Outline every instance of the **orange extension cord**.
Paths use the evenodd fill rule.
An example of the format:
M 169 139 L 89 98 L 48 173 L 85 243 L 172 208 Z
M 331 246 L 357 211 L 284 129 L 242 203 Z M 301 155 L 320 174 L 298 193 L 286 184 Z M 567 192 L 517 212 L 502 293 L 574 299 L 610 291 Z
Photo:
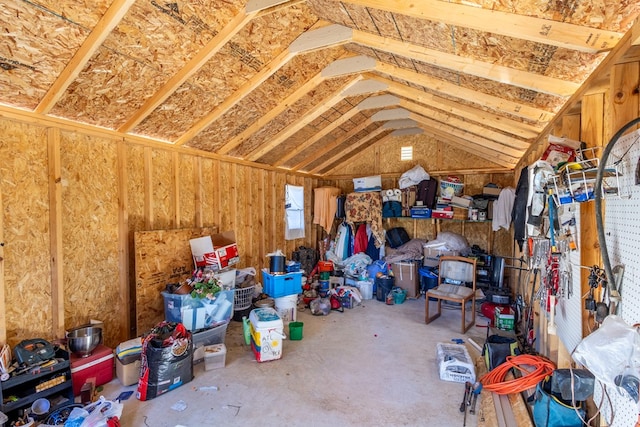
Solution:
M 555 365 L 549 360 L 539 356 L 524 354 L 515 356 L 507 356 L 506 362 L 502 363 L 486 374 L 480 380 L 484 390 L 492 391 L 498 394 L 507 394 L 518 393 L 533 388 L 540 382 L 548 376 L 552 374 L 555 369 Z M 519 378 L 505 381 L 506 375 L 513 368 L 518 369 L 523 375 Z M 522 364 L 527 367 L 521 367 Z

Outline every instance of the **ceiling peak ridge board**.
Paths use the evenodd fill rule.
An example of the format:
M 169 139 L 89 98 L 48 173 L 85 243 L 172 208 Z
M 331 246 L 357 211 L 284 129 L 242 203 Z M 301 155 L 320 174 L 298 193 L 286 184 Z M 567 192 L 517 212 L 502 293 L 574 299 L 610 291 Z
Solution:
M 461 129 L 465 129 L 469 132 L 512 148 L 525 150 L 529 148 L 530 142 L 518 138 L 513 135 L 508 135 L 504 133 L 496 131 L 476 123 L 465 120 L 461 118 L 450 115 L 416 103 L 408 100 L 402 100 L 401 106 L 417 114 Z
M 474 6 L 453 3 L 437 0 L 396 0 L 392 2 L 385 0 L 343 0 L 343 2 L 400 14 L 459 27 L 471 28 L 477 30 L 579 51 L 590 53 L 597 53 L 609 51 L 619 42 L 623 35 L 621 33 L 540 18 L 481 8 Z
M 119 24 L 130 8 L 135 2 L 135 0 L 114 0 L 102 17 L 99 20 L 93 29 L 55 80 L 34 110 L 36 113 L 45 114 L 49 113 L 70 85 L 77 77 L 115 27 Z
M 269 14 L 281 9 L 295 5 L 301 1 L 276 2 L 268 0 L 256 2 L 250 11 L 242 12 L 233 17 L 209 42 L 159 89 L 149 98 L 143 104 L 118 130 L 122 132 L 128 132 L 141 122 L 173 94 L 184 83 L 195 74 L 237 34 L 250 22 L 257 17 Z
M 320 148 L 300 162 L 291 168 L 295 170 L 298 170 L 318 159 L 337 148 L 346 141 L 347 141 L 374 123 L 368 118 L 345 134 L 336 139 L 332 142 L 324 145 L 324 147 Z
M 304 96 L 323 82 L 325 78 L 321 76 L 321 73 L 318 73 L 310 79 L 270 110 L 264 115 L 260 117 L 244 130 L 240 133 L 232 138 L 216 151 L 220 154 L 226 154 L 241 144 L 253 134 L 266 125 L 272 120 Z
M 397 78 L 426 88 L 433 92 L 435 92 L 449 96 L 454 96 L 467 101 L 482 105 L 495 111 L 502 112 L 506 115 L 511 115 L 519 117 L 535 122 L 547 122 L 553 118 L 554 114 L 545 110 L 519 103 L 495 96 L 486 94 L 475 90 L 466 88 L 452 83 L 379 61 L 378 60 L 375 69 L 377 72 Z
M 431 49 L 426 47 L 357 30 L 353 30 L 352 42 L 371 48 L 385 51 L 397 55 L 417 60 L 421 62 L 443 68 L 526 89 L 551 95 L 564 97 L 569 96 L 579 88 L 580 84 L 556 78 L 508 67 Z
M 341 158 L 345 156 L 359 148 L 367 142 L 372 139 L 384 132 L 388 132 L 390 129 L 383 129 L 383 127 L 380 127 L 361 138 L 347 148 L 333 155 L 327 159 L 310 171 L 310 173 L 318 174 L 321 171 L 326 170 L 328 166 L 334 163 Z M 334 169 L 336 166 L 334 165 L 330 170 Z M 325 175 L 322 172 L 321 175 Z
M 335 77 L 347 74 L 360 73 L 360 72 L 371 71 L 375 69 L 376 63 L 375 59 L 365 55 L 359 55 L 340 59 L 339 59 L 326 66 L 322 71 L 322 75 L 325 77 Z
M 377 75 L 372 76 L 367 76 L 382 82 L 388 86 L 388 92 L 432 107 L 447 113 L 478 123 L 487 127 L 508 132 L 526 139 L 537 138 L 544 126 L 538 126 L 514 120 L 510 118 L 476 108 L 463 104 L 459 104 L 454 101 L 449 100 L 428 92 L 407 86 L 401 83 L 393 81 Z
M 412 119 L 428 127 L 432 130 L 436 130 L 467 141 L 474 144 L 511 157 L 518 160 L 522 154 L 526 151 L 526 148 L 522 149 L 517 149 L 472 133 L 464 129 L 461 129 L 412 112 L 411 119 Z
M 358 74 L 332 94 L 329 99 L 325 98 L 321 102 L 304 113 L 303 117 L 290 124 L 283 129 L 274 137 L 259 146 L 245 157 L 250 161 L 256 161 L 304 127 L 310 123 L 339 102 L 344 98 L 343 91 L 363 79 L 362 75 Z
M 402 119 L 387 120 L 383 125 L 382 128 L 387 129 L 401 129 L 417 127 L 418 122 L 412 118 L 409 117 Z
M 297 147 L 281 157 L 272 165 L 277 166 L 282 165 L 320 140 L 348 121 L 358 113 L 365 110 L 381 108 L 386 106 L 397 105 L 400 99 L 392 95 L 378 95 L 374 96 L 370 96 L 341 115 L 338 119 L 333 121 Z M 372 122 L 368 118 L 363 124 L 367 126 Z M 307 165 L 303 162 L 293 166 L 292 169 L 298 168 L 300 164 Z M 327 152 L 331 150 L 332 144 L 328 144 L 329 148 Z M 326 153 L 318 154 L 317 152 L 313 154 L 322 155 Z
M 386 83 L 376 80 L 372 78 L 366 78 L 360 81 L 355 85 L 350 88 L 344 92 L 345 97 L 352 96 L 356 96 L 386 91 L 388 89 L 388 85 Z

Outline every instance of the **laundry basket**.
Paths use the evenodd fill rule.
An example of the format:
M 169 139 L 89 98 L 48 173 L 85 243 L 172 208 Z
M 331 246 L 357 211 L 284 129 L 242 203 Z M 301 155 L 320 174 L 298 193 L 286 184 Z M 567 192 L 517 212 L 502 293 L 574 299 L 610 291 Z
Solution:
M 443 196 L 462 196 L 463 192 L 464 185 L 463 183 L 444 180 L 440 180 L 441 194 Z
M 234 310 L 237 311 L 245 310 L 251 306 L 255 287 L 254 285 L 248 287 L 242 288 L 236 288 L 234 294 Z

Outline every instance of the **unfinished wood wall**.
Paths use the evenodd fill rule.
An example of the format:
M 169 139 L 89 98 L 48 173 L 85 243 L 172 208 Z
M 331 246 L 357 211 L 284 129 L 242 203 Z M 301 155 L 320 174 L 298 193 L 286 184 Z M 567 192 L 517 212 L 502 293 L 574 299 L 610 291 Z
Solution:
M 438 179 L 446 179 L 449 174 L 457 175 L 464 184 L 464 195 L 480 195 L 484 186 L 489 183 L 494 183 L 502 187 L 514 186 L 514 177 L 511 171 L 501 172 L 499 166 L 451 145 L 424 135 L 410 135 L 394 138 L 383 144 L 374 145 L 358 153 L 348 165 L 332 171 L 336 184 L 345 194 L 354 191 L 352 177 L 382 175 L 382 185 L 385 189 L 398 187 L 398 181 L 402 174 L 416 165 L 420 165 L 431 175 Z M 438 230 L 455 232 L 464 235 L 471 245 L 477 245 L 498 255 L 511 256 L 513 245 L 512 233 L 504 230 L 492 233 L 491 222 L 475 223 L 447 220 L 441 220 L 438 225 L 435 220 L 400 218 L 384 219 L 384 228 L 404 227 L 412 238 L 418 238 L 430 240 L 436 238 Z M 413 160 L 405 162 L 400 160 L 400 148 L 404 146 L 413 146 Z M 455 174 L 462 158 L 465 164 L 474 164 L 474 169 Z
M 3 209 L 2 223 L 4 275 L 0 284 L 0 341 L 14 345 L 24 339 L 38 337 L 51 339 L 64 337 L 64 330 L 97 319 L 105 322 L 105 343 L 111 347 L 130 337 L 135 325 L 133 235 L 135 231 L 205 227 L 214 227 L 221 231 L 234 230 L 241 255 L 240 267 L 252 266 L 259 269 L 268 264 L 264 254 L 280 249 L 290 256 L 292 251 L 302 245 L 316 247 L 318 232 L 311 222 L 313 188 L 317 186 L 317 179 L 253 166 L 247 163 L 236 163 L 186 150 L 162 145 L 123 140 L 95 130 L 85 132 L 63 125 L 57 127 L 28 117 L 23 120 L 0 119 L 1 194 Z M 304 185 L 306 200 L 306 238 L 289 241 L 284 240 L 284 184 Z

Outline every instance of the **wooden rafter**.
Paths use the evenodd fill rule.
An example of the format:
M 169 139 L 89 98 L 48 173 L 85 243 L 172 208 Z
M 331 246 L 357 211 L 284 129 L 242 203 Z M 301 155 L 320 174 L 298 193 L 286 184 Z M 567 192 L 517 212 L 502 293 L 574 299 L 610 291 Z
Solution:
M 326 79 L 319 72 L 301 86 L 271 109 L 264 115 L 251 124 L 250 126 L 223 145 L 218 151 L 219 154 L 226 154 L 238 146 L 244 141 L 263 127 L 312 90 Z
M 321 115 L 342 100 L 344 97 L 343 91 L 352 86 L 363 78 L 362 75 L 357 75 L 347 83 L 340 88 L 329 97 L 305 113 L 300 119 L 284 128 L 274 137 L 251 152 L 245 157 L 250 161 L 256 161 L 307 125 L 312 122 Z
M 450 133 L 446 127 L 440 123 L 415 114 L 414 119 L 420 123 L 420 127 L 428 134 L 435 136 L 440 139 L 458 146 L 467 148 L 471 152 L 500 165 L 509 167 L 513 167 L 520 157 L 507 154 L 494 148 L 489 148 L 483 145 L 480 139 L 471 138 L 467 138 L 463 135 Z
M 311 163 L 315 160 L 324 156 L 335 149 L 339 146 L 344 142 L 348 140 L 372 124 L 372 123 L 368 118 L 346 134 L 335 140 L 331 143 L 327 144 L 322 148 L 316 151 L 297 164 L 292 167 L 293 170 L 300 170 L 305 166 Z
M 418 114 L 460 129 L 464 129 L 469 132 L 503 145 L 507 147 L 519 150 L 525 150 L 529 148 L 530 143 L 496 131 L 487 128 L 476 124 L 472 122 L 466 121 L 424 106 L 408 100 L 402 100 L 400 105 Z
M 557 96 L 569 96 L 578 89 L 580 84 L 539 74 L 507 67 L 495 64 L 431 49 L 421 46 L 357 30 L 353 30 L 352 41 L 367 47 L 380 50 L 443 68 L 526 89 Z
M 249 14 L 242 12 L 237 15 L 214 37 L 175 74 L 152 96 L 146 100 L 142 106 L 117 130 L 121 132 L 127 132 L 132 129 L 149 115 L 161 104 L 167 99 L 185 82 L 192 76 L 208 61 L 234 36 L 249 22 L 256 16 L 257 12 Z
M 471 154 L 489 161 L 497 165 L 510 169 L 514 169 L 514 160 L 510 157 L 497 154 L 491 150 L 487 150 L 463 139 L 449 135 L 444 132 L 428 128 L 426 125 L 423 128 L 426 135 L 453 146 L 453 147 L 461 149 Z
M 283 51 L 262 68 L 261 71 L 256 74 L 230 96 L 226 99 L 213 110 L 202 118 L 193 126 L 179 138 L 175 142 L 176 145 L 183 145 L 236 105 L 250 93 L 270 77 L 289 61 L 299 54 L 324 48 L 323 39 L 314 44 L 299 46 L 297 50 L 287 49 Z M 315 28 L 309 31 L 319 30 Z
M 464 128 L 458 128 L 421 115 L 413 112 L 410 117 L 423 125 L 427 125 L 430 129 L 444 132 L 482 147 L 515 159 L 519 159 L 526 149 L 515 149 L 480 136 L 474 134 L 468 131 Z
M 465 88 L 458 85 L 413 71 L 378 61 L 375 68 L 380 73 L 428 88 L 432 91 L 451 96 L 455 96 L 465 100 L 471 100 L 474 102 L 504 113 L 527 119 L 533 121 L 546 122 L 550 120 L 552 116 L 550 112 L 490 95 L 470 89 Z
M 46 114 L 50 111 L 69 86 L 77 77 L 82 70 L 93 55 L 100 47 L 104 41 L 121 20 L 135 2 L 135 0 L 114 0 L 108 9 L 96 25 L 69 62 L 58 76 L 45 95 L 41 100 L 35 110 L 36 113 Z
M 530 124 L 513 120 L 503 116 L 485 111 L 476 107 L 467 106 L 412 87 L 375 75 L 368 75 L 367 77 L 375 79 L 386 84 L 389 92 L 394 94 L 446 112 L 481 124 L 486 127 L 504 131 L 518 137 L 525 139 L 535 138 L 539 133 L 543 126 Z
M 385 0 L 343 0 L 343 2 L 405 15 L 421 19 L 445 23 L 452 26 L 464 27 L 525 40 L 586 52 L 596 53 L 612 49 L 623 36 L 619 33 L 562 22 L 480 8 L 469 5 L 458 4 L 437 0 L 396 0 L 392 2 Z
M 346 149 L 339 152 L 330 157 L 312 170 L 311 173 L 319 173 L 333 163 L 346 155 L 358 149 L 372 139 L 385 132 L 389 132 L 389 130 L 381 126 L 372 132 L 368 134 L 352 144 Z
M 317 142 L 348 121 L 361 111 L 358 108 L 354 107 L 341 115 L 338 119 L 333 121 L 311 137 L 294 149 L 285 154 L 272 164 L 275 166 L 280 166 L 286 163 L 286 162 Z

